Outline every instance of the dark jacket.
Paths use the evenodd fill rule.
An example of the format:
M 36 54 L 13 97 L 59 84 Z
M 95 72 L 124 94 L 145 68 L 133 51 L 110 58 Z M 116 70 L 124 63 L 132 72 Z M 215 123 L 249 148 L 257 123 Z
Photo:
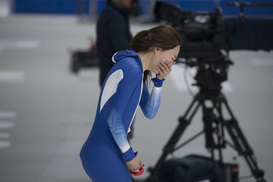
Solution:
M 103 82 L 113 65 L 113 63 L 111 59 L 114 53 L 121 50 L 130 49 L 130 42 L 132 38 L 129 27 L 129 11 L 127 10 L 117 8 L 114 4 L 108 3 L 106 7 L 101 14 L 97 22 L 97 45 L 99 62 L 100 74 L 100 85 L 102 86 Z

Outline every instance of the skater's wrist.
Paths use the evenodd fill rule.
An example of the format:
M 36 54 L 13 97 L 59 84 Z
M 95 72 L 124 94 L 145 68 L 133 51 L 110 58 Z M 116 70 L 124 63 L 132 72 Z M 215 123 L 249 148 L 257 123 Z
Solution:
M 137 152 L 134 152 L 131 146 L 130 149 L 129 149 L 124 153 L 122 154 L 125 162 L 128 162 L 132 160 L 137 156 Z

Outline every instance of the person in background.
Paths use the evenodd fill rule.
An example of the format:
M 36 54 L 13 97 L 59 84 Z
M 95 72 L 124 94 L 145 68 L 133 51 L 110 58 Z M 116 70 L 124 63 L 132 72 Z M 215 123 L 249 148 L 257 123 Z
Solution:
M 130 43 L 132 36 L 130 30 L 130 26 L 129 19 L 131 7 L 134 0 L 106 0 L 106 7 L 101 14 L 97 22 L 96 32 L 97 34 L 97 47 L 99 63 L 99 83 L 101 88 L 108 73 L 114 64 L 112 61 L 112 55 L 116 52 L 121 50 L 125 50 L 130 48 Z M 132 127 L 132 132 L 128 135 L 128 139 L 133 139 L 133 125 Z
M 130 127 L 133 121 L 134 116 L 139 105 L 142 111 L 147 118 L 151 119 L 155 117 L 159 108 L 161 100 L 161 93 L 164 79 L 171 71 L 180 50 L 181 39 L 180 35 L 175 29 L 168 25 L 159 25 L 159 26 L 137 33 L 131 42 L 131 50 L 120 51 L 114 54 L 112 59 L 115 63 L 104 81 L 99 98 L 95 119 L 92 129 L 80 152 L 80 156 L 84 170 L 93 182 L 132 182 L 130 173 L 138 169 L 143 170 L 143 164 L 140 158 L 130 145 L 127 139 L 127 135 L 130 131 Z M 155 77 L 153 78 L 151 73 L 154 73 Z
M 99 78 L 99 83 L 101 87 L 108 73 L 114 64 L 111 59 L 114 53 L 121 50 L 125 50 L 130 48 L 130 43 L 132 36 L 130 30 L 129 20 L 130 10 L 132 4 L 132 0 L 107 0 L 106 7 L 101 14 L 98 19 L 96 28 L 97 40 L 97 47 L 100 73 Z

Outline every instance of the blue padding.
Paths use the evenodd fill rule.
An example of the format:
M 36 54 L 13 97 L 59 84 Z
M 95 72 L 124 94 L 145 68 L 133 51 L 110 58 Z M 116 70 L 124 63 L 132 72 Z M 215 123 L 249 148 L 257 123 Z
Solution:
M 14 3 L 14 12 L 17 13 L 29 13 L 50 14 L 77 14 L 79 10 L 86 14 L 89 10 L 89 0 L 82 0 L 82 4 L 78 4 L 77 0 L 23 0 L 25 1 L 19 0 L 15 0 Z
M 35 13 L 58 14 L 77 14 L 80 9 L 85 14 L 89 14 L 90 7 L 89 6 L 89 0 L 14 0 L 14 13 Z M 221 7 L 223 11 L 223 15 L 228 16 L 238 16 L 240 9 L 238 7 L 226 5 L 232 1 L 228 0 L 171 0 L 172 4 L 178 5 L 182 10 L 188 10 L 193 12 L 200 11 L 208 11 L 212 12 L 216 7 Z M 265 17 L 266 16 L 273 16 L 273 7 L 244 7 L 244 15 L 252 15 Z M 139 5 L 140 11 L 139 11 L 141 15 L 148 13 L 149 9 L 147 9 L 149 1 L 145 0 L 139 0 Z M 97 0 L 97 14 L 99 15 L 105 7 L 106 0 Z M 247 2 L 254 3 L 273 3 L 272 0 L 248 0 Z M 245 0 L 236 0 L 236 2 L 242 3 L 246 2 Z M 78 2 L 82 2 L 83 6 L 79 8 Z M 171 1 L 165 0 L 160 0 L 165 2 L 169 2 Z

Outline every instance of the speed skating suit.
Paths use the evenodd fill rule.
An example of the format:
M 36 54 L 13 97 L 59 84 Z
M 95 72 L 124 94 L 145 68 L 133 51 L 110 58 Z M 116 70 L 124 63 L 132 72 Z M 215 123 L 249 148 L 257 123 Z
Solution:
M 138 154 L 134 152 L 127 139 L 127 135 L 130 131 L 130 127 L 139 104 L 145 116 L 150 119 L 154 118 L 158 110 L 160 105 L 162 84 L 164 80 L 160 80 L 156 78 L 152 79 L 154 86 L 150 94 L 145 84 L 143 84 L 143 67 L 140 58 L 136 52 L 129 50 L 117 52 L 112 59 L 115 64 L 108 74 L 106 79 L 103 84 L 99 99 L 94 123 L 91 131 L 81 150 L 80 155 L 83 167 L 88 176 L 91 178 L 92 182 L 132 182 L 130 174 L 126 166 L 125 162 L 130 161 Z

